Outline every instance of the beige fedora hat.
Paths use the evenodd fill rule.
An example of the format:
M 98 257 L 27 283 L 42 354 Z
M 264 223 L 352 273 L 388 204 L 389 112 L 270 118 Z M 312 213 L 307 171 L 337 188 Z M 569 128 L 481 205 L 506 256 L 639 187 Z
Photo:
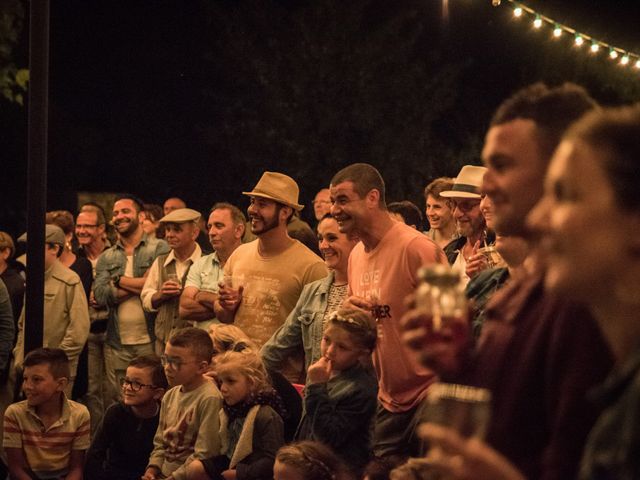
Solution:
M 298 204 L 299 192 L 299 188 L 296 182 L 290 177 L 284 174 L 265 171 L 262 176 L 252 191 L 248 192 L 241 192 L 245 195 L 264 198 L 289 206 L 295 210 L 299 211 L 303 209 L 303 205 Z
M 440 196 L 450 198 L 481 198 L 480 191 L 484 176 L 487 170 L 486 167 L 466 165 L 463 166 L 455 180 L 452 189 L 440 193 Z

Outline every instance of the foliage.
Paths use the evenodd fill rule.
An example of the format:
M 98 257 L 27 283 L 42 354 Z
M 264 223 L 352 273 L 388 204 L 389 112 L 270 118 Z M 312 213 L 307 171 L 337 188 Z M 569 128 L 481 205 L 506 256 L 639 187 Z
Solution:
M 0 91 L 5 98 L 18 104 L 23 105 L 23 95 L 25 91 L 26 93 L 29 76 L 28 70 L 16 66 L 14 59 L 14 48 L 17 44 L 24 25 L 24 17 L 25 11 L 24 6 L 21 0 L 3 0 L 0 3 Z

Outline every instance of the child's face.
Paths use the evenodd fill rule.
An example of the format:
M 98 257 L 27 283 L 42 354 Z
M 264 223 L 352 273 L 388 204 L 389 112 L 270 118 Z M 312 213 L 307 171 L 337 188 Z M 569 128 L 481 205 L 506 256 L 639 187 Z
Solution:
M 343 371 L 355 365 L 367 351 L 352 340 L 351 334 L 344 329 L 331 324 L 325 331 L 324 335 L 321 342 L 321 349 L 322 355 L 331 361 L 331 369 L 334 371 Z
M 66 378 L 55 379 L 50 370 L 49 364 L 39 364 L 41 365 L 28 366 L 24 368 L 23 379 L 24 379 L 22 388 L 28 402 L 28 406 L 36 407 L 54 399 L 58 397 L 58 394 L 64 390 L 67 382 Z
M 226 404 L 232 406 L 243 402 L 251 393 L 252 383 L 249 378 L 243 375 L 236 370 L 223 368 L 216 376 L 220 391 Z
M 149 403 L 156 402 L 163 393 L 162 388 L 154 388 L 152 377 L 152 369 L 148 367 L 141 368 L 134 366 L 129 366 L 126 371 L 125 380 L 122 386 L 122 393 L 124 404 L 131 406 L 137 406 L 148 405 Z
M 300 470 L 294 467 L 280 462 L 276 459 L 274 466 L 273 475 L 274 473 L 274 480 L 305 480 L 304 476 Z
M 163 363 L 165 372 L 168 382 L 171 387 L 182 385 L 186 391 L 202 382 L 202 376 L 208 367 L 208 363 L 197 359 L 191 348 L 174 346 L 170 343 L 166 343 L 165 354 L 163 357 Z

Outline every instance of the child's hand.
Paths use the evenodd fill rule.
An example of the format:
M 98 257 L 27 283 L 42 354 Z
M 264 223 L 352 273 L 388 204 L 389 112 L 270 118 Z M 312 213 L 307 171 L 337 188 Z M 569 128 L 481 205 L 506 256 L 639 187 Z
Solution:
M 307 378 L 309 384 L 320 383 L 326 383 L 330 379 L 331 371 L 332 373 L 331 361 L 325 357 L 321 357 L 318 361 L 310 365 L 307 372 Z
M 236 475 L 236 470 L 234 469 L 232 470 L 226 470 L 221 473 L 222 477 L 226 480 L 236 480 L 237 476 Z

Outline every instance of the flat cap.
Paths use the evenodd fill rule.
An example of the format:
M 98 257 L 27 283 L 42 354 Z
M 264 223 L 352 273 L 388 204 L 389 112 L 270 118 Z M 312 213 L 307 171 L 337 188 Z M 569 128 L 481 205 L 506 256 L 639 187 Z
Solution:
M 65 237 L 64 233 L 62 229 L 56 225 L 52 224 L 45 224 L 45 243 L 49 243 L 58 244 L 64 246 L 65 242 Z M 27 242 L 27 234 L 26 232 L 18 238 L 18 242 Z
M 172 211 L 160 219 L 160 223 L 174 223 L 178 224 L 197 221 L 201 215 L 198 211 L 192 209 L 186 208 L 181 208 Z

